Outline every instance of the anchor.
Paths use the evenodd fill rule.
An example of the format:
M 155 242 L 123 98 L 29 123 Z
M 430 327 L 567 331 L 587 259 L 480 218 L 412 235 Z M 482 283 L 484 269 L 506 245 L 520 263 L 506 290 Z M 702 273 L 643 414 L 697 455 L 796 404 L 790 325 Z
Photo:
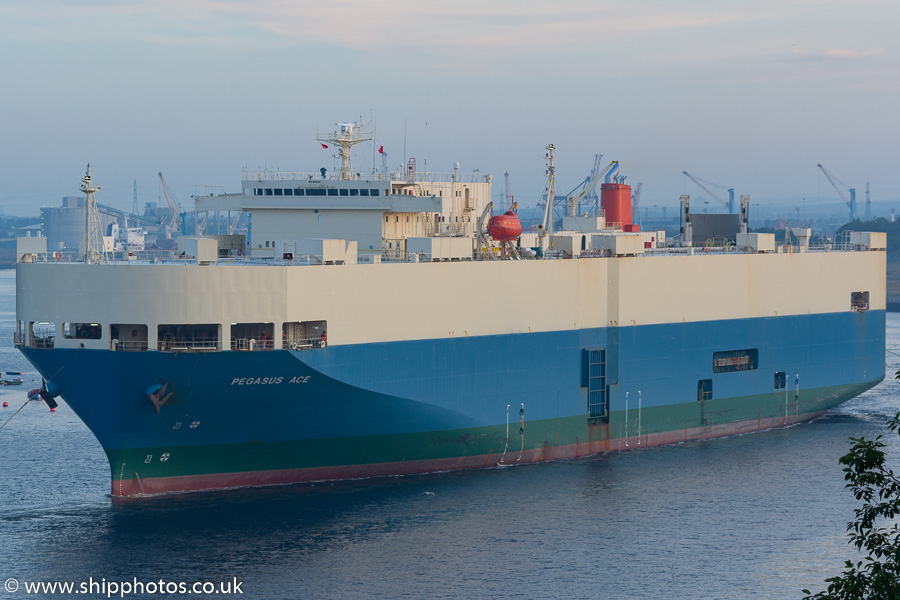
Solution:
M 172 386 L 173 390 L 167 393 L 170 383 L 163 379 L 157 379 L 157 382 L 148 387 L 145 392 L 148 398 L 153 405 L 156 413 L 160 414 L 160 407 L 165 404 L 174 392 L 174 386 Z
M 42 377 L 42 386 L 38 393 L 39 397 L 44 400 L 47 406 L 53 411 L 59 404 L 54 400 L 59 394 L 59 393 L 52 381 L 48 383 Z

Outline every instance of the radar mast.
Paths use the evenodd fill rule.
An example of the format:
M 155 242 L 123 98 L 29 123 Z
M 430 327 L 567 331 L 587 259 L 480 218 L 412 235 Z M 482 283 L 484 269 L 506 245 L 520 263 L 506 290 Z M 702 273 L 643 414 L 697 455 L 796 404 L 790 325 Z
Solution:
M 351 153 L 350 151 L 353 146 L 362 142 L 372 140 L 372 136 L 366 137 L 363 132 L 362 121 L 360 118 L 360 123 L 336 123 L 340 130 L 324 136 L 317 135 L 316 139 L 321 142 L 329 142 L 337 146 L 342 163 L 339 180 L 349 180 L 353 179 L 351 164 Z
M 99 186 L 94 186 L 91 179 L 89 162 L 80 188 L 82 192 L 86 194 L 86 201 L 85 205 L 86 213 L 84 239 L 84 252 L 83 259 L 85 263 L 105 261 L 107 257 L 104 252 L 100 218 L 94 192 L 99 191 Z

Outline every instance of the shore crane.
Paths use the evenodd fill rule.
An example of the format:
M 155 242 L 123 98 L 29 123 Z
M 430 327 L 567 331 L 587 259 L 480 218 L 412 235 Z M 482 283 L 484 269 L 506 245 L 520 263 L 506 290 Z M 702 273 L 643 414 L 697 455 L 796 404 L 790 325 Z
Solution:
M 505 179 L 505 183 L 504 206 L 509 210 L 515 210 L 514 198 L 511 192 L 510 186 L 509 173 L 505 171 L 504 175 Z
M 842 182 L 840 182 L 828 171 L 824 167 L 820 162 L 817 166 L 823 173 L 829 182 L 837 192 L 842 200 L 850 207 L 850 220 L 851 222 L 857 219 L 856 206 L 856 192 L 855 188 L 851 188 Z M 849 189 L 849 199 L 843 190 L 841 186 L 845 187 Z
M 639 203 L 642 190 L 643 182 L 637 182 L 634 187 L 632 193 L 632 212 L 634 216 L 638 214 Z
M 682 173 L 713 198 L 728 209 L 729 214 L 735 214 L 734 207 L 734 189 L 710 182 L 697 177 L 684 170 Z M 727 201 L 723 199 L 710 189 L 711 186 L 728 192 L 729 197 Z
M 162 173 L 158 171 L 158 174 L 161 184 L 162 191 L 168 205 L 170 212 L 170 217 L 166 224 L 166 238 L 173 239 L 172 233 L 182 231 L 181 211 L 182 212 L 180 203 L 173 199 Z

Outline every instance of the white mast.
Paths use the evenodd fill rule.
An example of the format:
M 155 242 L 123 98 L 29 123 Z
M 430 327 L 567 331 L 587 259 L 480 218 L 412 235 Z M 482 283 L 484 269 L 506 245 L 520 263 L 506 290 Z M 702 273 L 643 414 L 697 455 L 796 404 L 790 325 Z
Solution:
M 358 124 L 354 123 L 336 123 L 340 130 L 324 137 L 317 136 L 317 140 L 321 142 L 329 142 L 339 147 L 339 155 L 342 161 L 342 165 L 339 177 L 340 180 L 350 180 L 354 178 L 351 167 L 351 156 L 350 149 L 356 144 L 373 139 L 373 137 L 365 137 L 362 130 L 362 123 Z
M 547 200 L 545 206 L 545 210 L 541 235 L 541 246 L 543 250 L 550 245 L 544 243 L 552 232 L 553 228 L 553 205 L 555 190 L 555 156 L 554 158 L 555 148 L 552 143 L 547 146 L 548 153 L 544 156 L 548 159 L 547 173 L 549 180 L 547 191 Z
M 86 216 L 84 238 L 84 252 L 83 259 L 85 263 L 107 260 L 104 252 L 100 219 L 95 197 L 95 192 L 100 190 L 91 183 L 90 164 L 88 163 L 85 176 L 81 186 L 81 191 L 86 194 Z

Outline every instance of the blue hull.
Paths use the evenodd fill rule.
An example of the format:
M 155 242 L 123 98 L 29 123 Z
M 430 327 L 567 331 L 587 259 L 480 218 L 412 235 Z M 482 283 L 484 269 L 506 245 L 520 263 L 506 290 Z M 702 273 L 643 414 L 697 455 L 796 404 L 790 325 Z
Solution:
M 329 347 L 298 352 L 280 351 L 196 353 L 131 352 L 26 348 L 22 350 L 43 376 L 54 382 L 65 400 L 94 433 L 104 448 L 143 448 L 169 445 L 241 443 L 250 439 L 262 441 L 309 440 L 450 430 L 506 424 L 508 404 L 517 410 L 524 402 L 528 420 L 542 421 L 586 415 L 587 391 L 583 384 L 583 349 L 605 348 L 610 413 L 634 407 L 639 392 L 643 409 L 697 402 L 697 380 L 711 379 L 714 398 L 734 398 L 772 393 L 774 372 L 787 372 L 787 388 L 806 390 L 854 384 L 873 385 L 884 378 L 885 311 L 659 325 Z M 713 374 L 713 352 L 758 348 L 758 368 L 746 371 Z M 157 416 L 144 392 L 158 378 L 170 382 L 175 392 Z M 171 426 L 173 422 L 199 423 L 189 441 Z

